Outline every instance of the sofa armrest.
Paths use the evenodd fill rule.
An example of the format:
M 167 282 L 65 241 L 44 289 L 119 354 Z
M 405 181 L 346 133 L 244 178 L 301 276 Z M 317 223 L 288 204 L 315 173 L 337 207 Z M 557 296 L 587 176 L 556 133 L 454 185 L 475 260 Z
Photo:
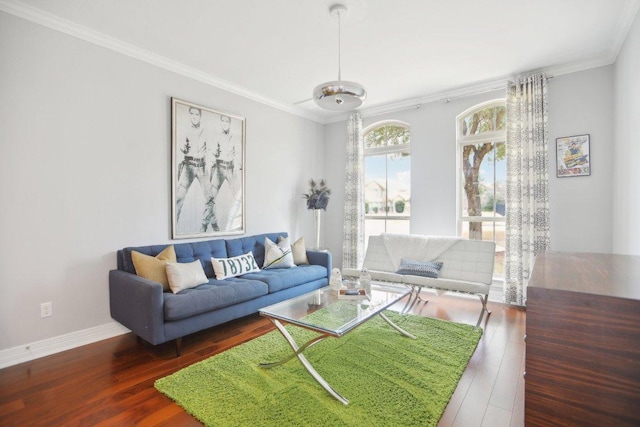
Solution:
M 327 279 L 329 279 L 331 274 L 332 266 L 332 257 L 330 252 L 322 251 L 318 251 L 306 250 L 308 260 L 311 265 L 317 265 L 324 266 L 327 270 Z
M 112 318 L 131 330 L 134 334 L 155 345 L 165 342 L 163 305 L 164 301 L 162 284 L 121 270 L 110 270 L 109 275 L 110 309 Z

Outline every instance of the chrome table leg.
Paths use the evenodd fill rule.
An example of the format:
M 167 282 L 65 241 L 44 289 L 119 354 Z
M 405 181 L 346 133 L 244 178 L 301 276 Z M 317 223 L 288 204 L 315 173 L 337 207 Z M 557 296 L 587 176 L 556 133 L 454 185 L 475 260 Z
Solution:
M 286 362 L 296 356 L 311 375 L 326 391 L 343 404 L 347 405 L 349 401 L 339 393 L 333 389 L 329 383 L 315 370 L 311 364 L 302 353 L 306 349 L 329 336 L 327 335 L 321 335 L 312 339 L 301 347 L 299 347 L 293 338 L 282 324 L 277 319 L 271 318 L 270 319 L 275 325 L 288 342 L 294 351 L 294 354 L 280 361 L 271 363 L 261 363 L 259 366 L 263 368 L 269 368 L 280 365 Z
M 390 320 L 384 313 L 380 312 L 379 315 L 391 326 L 403 335 L 410 338 L 415 339 L 416 339 L 416 337 L 408 332 L 404 330 Z

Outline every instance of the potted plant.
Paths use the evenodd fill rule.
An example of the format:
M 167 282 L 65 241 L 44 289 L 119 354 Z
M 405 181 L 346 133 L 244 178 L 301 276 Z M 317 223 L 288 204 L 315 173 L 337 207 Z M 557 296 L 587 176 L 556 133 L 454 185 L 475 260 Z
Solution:
M 307 208 L 314 211 L 314 216 L 315 240 L 316 249 L 320 249 L 320 216 L 321 210 L 326 210 L 331 192 L 331 191 L 327 186 L 326 180 L 322 179 L 318 182 L 313 179 L 309 179 L 309 189 L 308 193 L 303 194 L 303 198 L 307 200 Z
M 303 194 L 303 198 L 307 199 L 307 208 L 311 210 L 315 210 L 320 209 L 326 210 L 331 192 L 331 191 L 327 186 L 325 179 L 321 179 L 318 184 L 314 179 L 310 179 L 309 184 L 310 188 L 308 193 Z

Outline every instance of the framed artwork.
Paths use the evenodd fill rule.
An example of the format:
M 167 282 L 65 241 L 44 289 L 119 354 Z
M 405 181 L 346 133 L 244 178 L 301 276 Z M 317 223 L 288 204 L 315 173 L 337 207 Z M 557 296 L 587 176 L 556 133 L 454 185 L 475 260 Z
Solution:
M 590 134 L 580 135 L 557 138 L 556 143 L 557 173 L 557 177 L 587 176 L 591 174 L 590 141 Z
M 172 235 L 173 239 L 206 237 L 239 234 L 245 233 L 245 119 L 240 117 L 174 98 L 172 98 L 172 211 Z

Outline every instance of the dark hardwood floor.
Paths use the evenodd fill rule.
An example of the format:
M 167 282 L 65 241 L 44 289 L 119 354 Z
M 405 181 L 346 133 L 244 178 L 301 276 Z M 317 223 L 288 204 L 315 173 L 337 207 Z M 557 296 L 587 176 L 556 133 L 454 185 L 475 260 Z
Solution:
M 269 321 L 256 314 L 184 338 L 182 357 L 175 358 L 173 342 L 154 347 L 137 341 L 131 333 L 0 370 L 0 426 L 201 426 L 198 422 L 153 387 L 155 380 L 274 329 Z M 438 426 L 485 427 L 522 426 L 524 418 L 524 388 L 522 376 L 524 369 L 525 310 L 489 302 L 492 314 L 483 326 L 485 332 Z M 439 297 L 424 291 L 422 296 L 432 302 L 414 307 L 412 313 L 457 322 L 475 324 L 480 306 L 479 299 L 445 295 Z

